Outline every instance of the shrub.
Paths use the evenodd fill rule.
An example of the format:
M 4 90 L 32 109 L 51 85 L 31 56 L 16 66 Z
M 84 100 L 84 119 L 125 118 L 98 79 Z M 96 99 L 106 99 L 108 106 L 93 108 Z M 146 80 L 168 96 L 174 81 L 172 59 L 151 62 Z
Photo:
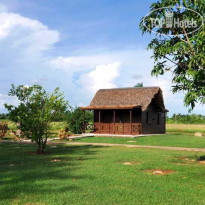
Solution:
M 84 129 L 84 124 L 89 124 L 87 123 L 92 122 L 93 114 L 89 111 L 85 111 L 85 113 L 78 107 L 77 107 L 73 109 L 72 107 L 71 111 L 68 114 L 68 123 L 69 131 L 70 131 L 74 134 L 79 134 L 83 133 Z
M 0 123 L 0 139 L 3 139 L 5 136 L 8 130 L 8 124 L 6 123 Z

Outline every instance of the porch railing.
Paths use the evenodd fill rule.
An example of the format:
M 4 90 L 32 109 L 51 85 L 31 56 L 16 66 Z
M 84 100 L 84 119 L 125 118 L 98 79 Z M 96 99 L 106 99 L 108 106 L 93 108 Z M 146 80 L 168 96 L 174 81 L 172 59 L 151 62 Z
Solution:
M 116 134 L 140 134 L 141 132 L 141 123 L 104 123 L 100 122 L 102 123 L 94 123 L 94 127 L 93 131 L 96 133 L 109 134 L 107 133 Z

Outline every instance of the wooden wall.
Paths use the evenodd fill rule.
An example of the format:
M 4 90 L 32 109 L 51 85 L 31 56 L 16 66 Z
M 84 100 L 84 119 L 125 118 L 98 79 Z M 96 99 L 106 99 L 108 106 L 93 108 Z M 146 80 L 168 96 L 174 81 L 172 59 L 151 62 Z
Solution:
M 119 110 L 115 109 L 115 124 L 114 121 L 114 110 L 100 110 L 100 114 L 99 115 L 99 110 L 95 110 L 94 113 L 94 132 L 97 133 L 101 133 L 126 134 L 140 134 L 141 132 L 141 109 L 137 108 L 139 109 L 128 110 L 130 109 Z
M 99 123 L 99 110 L 95 110 L 94 112 L 94 116 L 95 132 L 98 133 L 105 133 L 126 134 L 160 134 L 165 133 L 165 113 L 160 110 L 157 105 L 153 102 L 147 107 L 149 108 L 145 111 L 141 111 L 141 109 L 133 109 L 132 112 L 132 124 L 130 124 L 130 110 L 115 110 L 115 123 L 113 123 L 114 121 L 113 116 L 114 118 L 113 111 L 114 110 L 101 110 L 100 115 L 100 122 L 102 123 Z
M 142 134 L 161 134 L 166 132 L 165 129 L 165 125 L 166 117 L 164 112 L 160 111 L 157 107 L 153 101 L 148 107 L 148 109 L 147 110 L 142 112 Z

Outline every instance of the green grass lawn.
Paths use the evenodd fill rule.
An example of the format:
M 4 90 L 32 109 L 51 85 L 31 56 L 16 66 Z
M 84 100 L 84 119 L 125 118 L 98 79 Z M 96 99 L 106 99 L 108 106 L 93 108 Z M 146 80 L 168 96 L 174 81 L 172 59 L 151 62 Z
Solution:
M 77 139 L 76 142 L 85 142 L 104 143 L 125 144 L 138 145 L 145 145 L 162 146 L 181 147 L 201 148 L 205 148 L 205 137 L 196 137 L 192 135 L 194 134 L 184 134 L 178 133 L 180 134 L 175 134 L 157 135 L 149 136 L 134 138 L 129 138 L 109 137 L 92 137 Z M 134 142 L 129 142 L 129 141 L 133 141 Z
M 205 155 L 205 153 L 163 150 L 116 147 L 83 146 L 55 145 L 49 145 L 47 149 L 47 153 L 43 155 L 36 155 L 33 153 L 36 149 L 35 145 L 12 144 L 8 143 L 0 143 L 0 204 L 24 205 L 45 205 L 53 204 L 57 205 L 70 204 L 81 205 L 128 204 L 132 205 L 141 204 L 159 205 L 170 204 L 178 204 L 200 205 L 205 204 L 205 164 L 198 164 L 197 157 Z M 155 175 L 146 171 L 151 169 L 173 170 L 175 173 L 168 175 Z M 124 165 L 125 162 L 129 162 L 133 165 Z

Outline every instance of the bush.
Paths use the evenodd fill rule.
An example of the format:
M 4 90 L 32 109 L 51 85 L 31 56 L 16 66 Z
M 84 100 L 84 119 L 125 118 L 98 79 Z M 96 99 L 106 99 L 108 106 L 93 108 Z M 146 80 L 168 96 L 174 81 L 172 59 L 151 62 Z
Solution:
M 90 122 L 92 122 L 93 116 L 93 114 L 89 111 L 85 111 L 85 113 L 84 115 L 84 111 L 83 111 L 78 107 L 77 107 L 73 109 L 68 113 L 68 123 L 69 131 L 73 133 L 74 134 L 79 134 L 83 133 L 84 129 L 84 123 L 87 124 Z
M 1 114 L 0 115 L 0 119 L 3 120 L 8 120 L 9 118 L 9 114 L 3 114 L 5 113 Z
M 6 123 L 0 123 L 0 139 L 3 139 L 5 136 L 8 130 L 8 124 Z

